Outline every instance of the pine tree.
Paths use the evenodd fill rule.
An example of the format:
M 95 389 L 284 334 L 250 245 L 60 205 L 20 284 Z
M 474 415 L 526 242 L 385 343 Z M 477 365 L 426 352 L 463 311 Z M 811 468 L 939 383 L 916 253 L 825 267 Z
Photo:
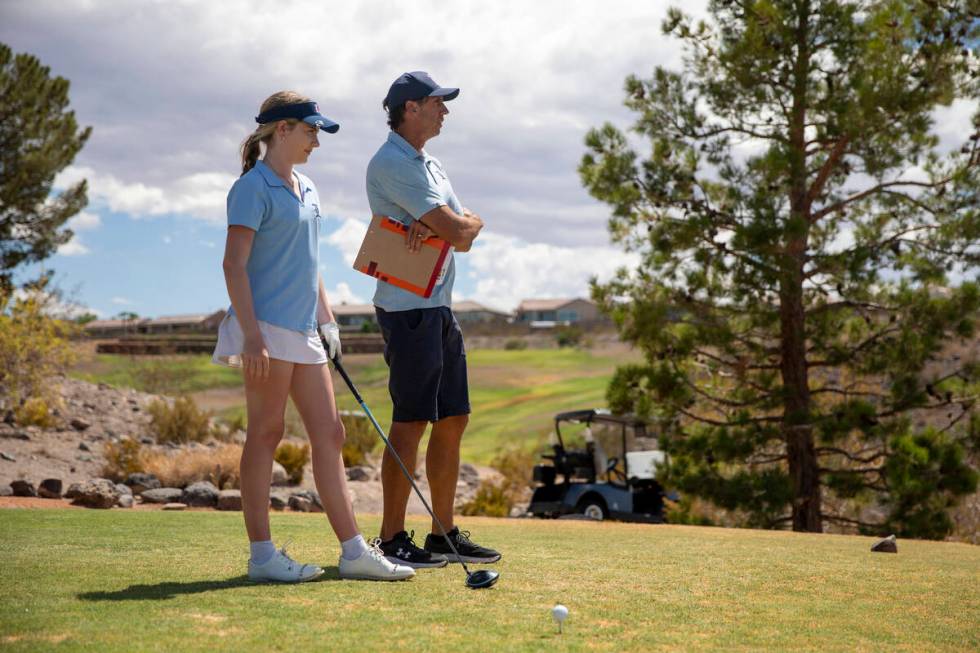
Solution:
M 978 97 L 976 45 L 980 30 L 975 2 L 947 0 L 711 0 L 709 21 L 696 23 L 677 9 L 670 9 L 662 31 L 683 41 L 685 56 L 681 72 L 657 67 L 650 79 L 628 77 L 625 104 L 639 115 L 630 136 L 608 123 L 589 132 L 579 174 L 590 193 L 612 207 L 612 238 L 641 257 L 638 270 L 623 270 L 611 283 L 593 286 L 593 295 L 615 316 L 623 337 L 641 348 L 646 362 L 618 369 L 608 393 L 612 408 L 652 415 L 667 425 L 663 444 L 671 454 L 670 481 L 679 489 L 746 516 L 749 525 L 820 532 L 827 520 L 867 531 L 886 527 L 900 534 L 940 538 L 952 528 L 945 510 L 976 488 L 977 475 L 964 456 L 980 448 L 980 418 L 976 409 L 980 368 L 970 355 L 938 361 L 950 345 L 974 342 L 980 295 L 976 281 L 980 232 L 980 131 L 962 135 L 962 149 L 944 153 L 931 130 L 934 109 Z M 861 504 L 885 509 L 878 520 L 859 517 Z M 651 149 L 644 160 L 636 150 L 646 143 Z
M 68 110 L 69 82 L 61 77 L 50 77 L 50 69 L 42 65 L 36 57 L 23 53 L 14 55 L 10 47 L 0 42 L 0 296 L 10 295 L 13 271 L 18 265 L 43 260 L 72 238 L 72 231 L 62 228 L 66 221 L 87 205 L 86 182 L 81 181 L 56 196 L 50 194 L 56 174 L 70 164 L 91 133 L 91 128 L 79 129 L 73 111 Z

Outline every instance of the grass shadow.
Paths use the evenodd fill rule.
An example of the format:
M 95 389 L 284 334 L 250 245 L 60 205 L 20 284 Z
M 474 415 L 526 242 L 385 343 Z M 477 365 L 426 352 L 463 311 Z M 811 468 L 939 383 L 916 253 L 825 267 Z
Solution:
M 248 587 L 256 587 L 267 584 L 254 582 L 248 579 L 247 574 L 222 580 L 207 580 L 184 582 L 163 582 L 155 584 L 135 584 L 123 589 L 114 591 L 95 591 L 79 593 L 76 598 L 86 601 L 124 601 L 165 600 L 172 599 L 179 595 L 186 595 Z M 325 573 L 313 582 L 340 581 L 338 567 L 324 567 Z

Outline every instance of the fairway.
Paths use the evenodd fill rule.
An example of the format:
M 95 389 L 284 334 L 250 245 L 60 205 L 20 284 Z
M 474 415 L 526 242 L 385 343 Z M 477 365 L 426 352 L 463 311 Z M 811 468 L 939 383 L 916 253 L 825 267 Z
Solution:
M 638 354 L 621 345 L 597 349 L 551 349 L 510 351 L 499 349 L 473 349 L 467 354 L 469 390 L 472 412 L 461 450 L 463 461 L 489 465 L 502 449 L 513 447 L 533 449 L 545 441 L 553 426 L 554 413 L 578 409 L 604 407 L 606 387 L 617 365 L 637 361 Z M 192 393 L 200 405 L 227 419 L 244 414 L 244 395 L 239 371 L 212 364 L 208 355 L 187 355 L 164 357 L 141 357 L 98 355 L 84 359 L 73 371 L 72 377 L 150 392 L 169 394 Z M 371 410 L 385 429 L 390 426 L 391 402 L 387 387 L 389 370 L 380 354 L 356 354 L 344 357 L 344 364 Z M 335 395 L 340 410 L 360 410 L 338 374 L 334 372 Z M 287 427 L 300 437 L 305 437 L 299 417 L 291 403 L 287 410 Z
M 322 515 L 274 514 L 273 527 L 277 542 L 292 537 L 295 558 L 327 566 L 324 580 L 299 586 L 250 585 L 244 577 L 247 546 L 240 515 L 208 512 L 5 510 L 0 513 L 0 586 L 6 602 L 0 621 L 0 649 L 12 651 L 354 651 L 621 651 L 744 650 L 897 651 L 970 650 L 980 649 L 980 548 L 950 543 L 899 541 L 899 555 L 869 553 L 871 538 L 745 530 L 562 521 L 466 519 L 461 524 L 504 553 L 499 584 L 491 590 L 467 590 L 459 566 L 422 572 L 413 580 L 396 584 L 338 581 L 336 567 L 337 546 Z M 559 601 L 571 610 L 560 636 L 548 611 Z M 377 516 L 361 516 L 365 534 L 378 531 Z M 414 518 L 408 527 L 426 533 L 427 522 Z

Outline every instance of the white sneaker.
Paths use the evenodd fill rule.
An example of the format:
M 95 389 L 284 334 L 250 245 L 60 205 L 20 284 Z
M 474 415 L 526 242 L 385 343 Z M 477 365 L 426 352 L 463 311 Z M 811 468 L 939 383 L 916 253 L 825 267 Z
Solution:
M 309 564 L 301 564 L 291 559 L 286 552 L 286 544 L 281 549 L 276 551 L 272 558 L 262 565 L 257 565 L 250 560 L 248 566 L 248 576 L 250 580 L 257 582 L 274 582 L 295 583 L 307 581 L 317 578 L 324 573 L 323 569 L 315 565 Z
M 349 560 L 341 557 L 339 561 L 339 576 L 343 579 L 351 579 L 397 581 L 413 577 L 415 573 L 414 569 L 388 561 L 376 543 L 371 543 L 366 551 L 358 558 L 354 560 Z

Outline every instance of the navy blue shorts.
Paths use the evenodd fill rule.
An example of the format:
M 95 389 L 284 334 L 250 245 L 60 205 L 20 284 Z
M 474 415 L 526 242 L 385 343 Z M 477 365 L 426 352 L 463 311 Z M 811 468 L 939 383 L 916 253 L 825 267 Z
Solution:
M 391 312 L 375 307 L 378 321 L 385 343 L 384 358 L 389 367 L 389 390 L 393 404 L 392 420 L 396 422 L 433 421 L 470 413 L 465 349 L 461 330 L 451 310 L 447 307 L 441 307 Z

